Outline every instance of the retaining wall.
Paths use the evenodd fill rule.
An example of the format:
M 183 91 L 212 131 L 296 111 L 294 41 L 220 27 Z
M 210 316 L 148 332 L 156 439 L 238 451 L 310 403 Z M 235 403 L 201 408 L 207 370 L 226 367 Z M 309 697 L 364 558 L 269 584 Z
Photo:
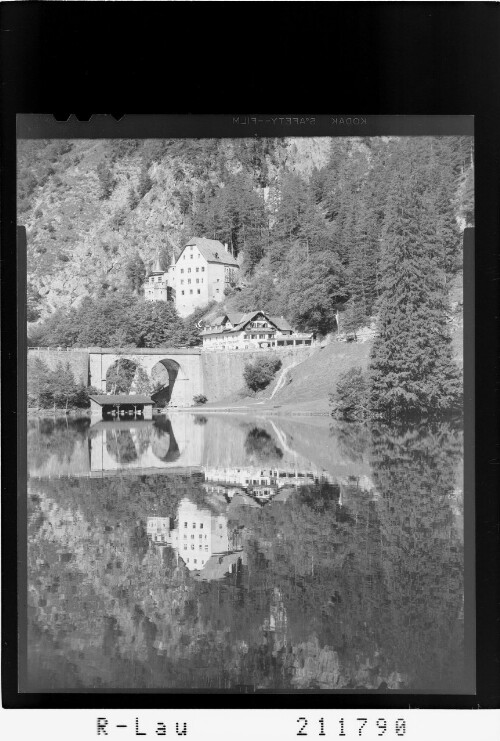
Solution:
M 55 370 L 60 362 L 64 367 L 68 362 L 73 374 L 76 382 L 83 382 L 86 386 L 89 382 L 89 352 L 85 349 L 58 350 L 51 348 L 28 348 L 28 360 L 37 357 L 41 359 L 51 370 Z
M 185 357 L 178 358 L 181 365 L 188 372 L 187 377 L 190 382 L 183 391 L 183 404 L 191 404 L 193 395 L 199 393 L 204 393 L 210 402 L 220 401 L 244 387 L 243 373 L 245 365 L 266 354 L 274 354 L 282 360 L 282 369 L 306 359 L 318 350 L 315 346 L 291 347 L 269 351 L 255 350 L 250 351 L 242 350 L 226 351 L 195 352 L 185 353 Z M 57 365 L 69 363 L 76 381 L 81 381 L 86 385 L 92 381 L 97 387 L 103 387 L 96 382 L 102 379 L 104 373 L 96 371 L 90 376 L 90 354 L 88 349 L 79 349 L 61 350 L 42 348 L 28 348 L 28 358 L 39 357 L 52 369 L 56 369 Z M 157 350 L 146 355 L 142 349 L 135 352 L 119 353 L 124 356 L 139 360 L 150 370 L 148 361 L 155 363 Z M 107 349 L 105 355 L 93 354 L 93 365 L 98 360 L 102 363 L 103 356 L 107 361 L 114 359 Z M 177 385 L 179 394 L 183 385 L 183 375 L 179 375 Z M 172 350 L 175 360 L 178 353 Z
M 202 352 L 201 357 L 204 385 L 204 393 L 210 402 L 220 401 L 243 388 L 245 384 L 243 376 L 244 367 L 248 363 L 254 362 L 257 357 L 261 357 L 267 353 L 275 355 L 282 361 L 282 367 L 285 368 L 293 363 L 304 360 L 316 352 L 318 348 L 314 346 L 278 349 L 270 351 L 242 351 L 244 350 Z

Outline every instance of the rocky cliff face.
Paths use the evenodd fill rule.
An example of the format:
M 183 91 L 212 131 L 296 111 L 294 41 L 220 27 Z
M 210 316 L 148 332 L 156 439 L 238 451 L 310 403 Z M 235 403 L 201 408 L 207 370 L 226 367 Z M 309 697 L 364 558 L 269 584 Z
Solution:
M 232 140 L 126 140 L 20 141 L 18 149 L 18 223 L 26 225 L 28 241 L 28 282 L 39 295 L 38 300 L 42 318 L 61 306 L 77 305 L 84 296 L 120 287 L 126 282 L 125 265 L 137 251 L 148 268 L 158 250 L 165 255 L 190 236 L 193 201 L 202 189 L 223 187 L 223 172 L 233 174 L 244 170 L 250 175 L 256 191 L 266 191 L 283 167 L 308 177 L 314 166 L 321 167 L 328 159 L 329 139 L 271 140 L 257 160 L 246 157 L 246 150 Z

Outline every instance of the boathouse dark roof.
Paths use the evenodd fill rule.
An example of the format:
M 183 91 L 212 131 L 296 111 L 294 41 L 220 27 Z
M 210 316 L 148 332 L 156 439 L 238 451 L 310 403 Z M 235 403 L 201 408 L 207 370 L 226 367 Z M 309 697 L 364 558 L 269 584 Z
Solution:
M 103 394 L 101 395 L 89 395 L 89 398 L 101 406 L 119 404 L 128 404 L 132 405 L 137 404 L 154 404 L 154 401 L 149 397 L 145 395 L 109 394 Z

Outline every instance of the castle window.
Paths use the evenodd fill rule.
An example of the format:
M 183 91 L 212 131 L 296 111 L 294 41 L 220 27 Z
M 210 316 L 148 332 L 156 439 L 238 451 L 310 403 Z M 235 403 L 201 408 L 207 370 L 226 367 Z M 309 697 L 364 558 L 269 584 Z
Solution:
M 189 273 L 191 273 L 191 268 L 188 268 L 187 271 Z
M 200 294 L 201 293 L 200 289 L 197 289 L 197 294 Z
M 196 268 L 196 272 L 199 272 L 199 268 L 197 266 Z
M 191 288 L 190 293 L 191 294 L 193 294 L 193 290 Z
M 183 291 L 182 289 L 181 294 L 184 295 L 185 291 L 184 293 L 184 289 Z
M 193 259 L 193 254 L 192 255 L 191 253 L 190 258 Z
M 180 271 L 182 273 L 184 273 L 184 269 L 182 267 Z
M 216 292 L 219 293 L 219 289 L 217 287 Z
M 201 268 L 202 273 L 203 272 L 205 271 L 205 267 L 203 265 Z
M 184 284 L 184 280 L 182 280 L 180 282 L 182 286 Z
M 200 529 L 203 529 L 203 523 L 200 524 Z
M 188 279 L 187 283 L 188 281 L 188 284 L 191 284 L 191 279 Z

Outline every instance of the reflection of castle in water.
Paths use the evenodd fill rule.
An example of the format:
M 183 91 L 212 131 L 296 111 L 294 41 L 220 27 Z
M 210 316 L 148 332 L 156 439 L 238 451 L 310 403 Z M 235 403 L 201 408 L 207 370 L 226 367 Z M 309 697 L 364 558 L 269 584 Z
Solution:
M 158 546 L 170 545 L 192 573 L 193 577 L 205 580 L 220 579 L 246 562 L 246 557 L 242 549 L 241 536 L 238 530 L 230 530 L 225 515 L 212 513 L 208 508 L 201 508 L 185 497 L 180 503 L 175 518 L 154 516 L 147 518 L 147 533 L 151 542 Z

